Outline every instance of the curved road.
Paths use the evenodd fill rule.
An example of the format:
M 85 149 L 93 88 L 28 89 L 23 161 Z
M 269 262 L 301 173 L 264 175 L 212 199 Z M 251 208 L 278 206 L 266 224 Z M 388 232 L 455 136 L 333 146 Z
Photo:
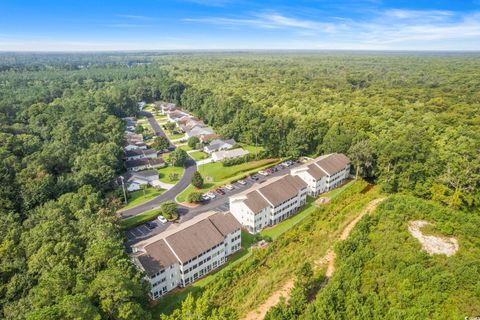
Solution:
M 125 210 L 119 212 L 122 218 L 123 219 L 140 214 L 140 213 L 156 208 L 163 202 L 170 200 L 175 200 L 175 197 L 188 187 L 190 183 L 194 173 L 197 169 L 195 161 L 189 157 L 185 164 L 185 170 L 184 174 L 179 182 L 173 187 L 164 193 L 142 204 L 132 208 Z M 142 110 L 141 114 L 147 117 L 150 124 L 154 130 L 157 136 L 163 136 L 168 139 L 161 127 L 151 113 L 143 111 Z M 170 142 L 171 147 L 175 148 L 175 146 Z

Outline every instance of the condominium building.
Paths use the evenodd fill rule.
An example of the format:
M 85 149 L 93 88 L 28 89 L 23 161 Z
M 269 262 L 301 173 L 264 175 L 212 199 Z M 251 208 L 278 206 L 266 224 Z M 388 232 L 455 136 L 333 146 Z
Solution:
M 317 196 L 321 193 L 326 192 L 342 184 L 350 176 L 350 159 L 343 154 L 332 153 L 330 154 L 321 156 L 291 170 L 291 175 L 299 177 L 308 184 L 308 194 L 312 196 Z
M 135 245 L 133 249 L 133 259 L 136 265 L 146 274 L 146 279 L 151 283 L 151 298 L 156 299 L 177 287 L 184 287 L 226 263 L 228 256 L 241 249 L 241 226 L 229 212 L 216 212 L 210 211 L 201 214 L 179 225 L 172 224 L 169 228 L 161 233 Z
M 296 213 L 306 202 L 307 190 L 307 185 L 303 180 L 298 177 L 289 175 L 273 178 L 268 181 L 254 185 L 250 188 L 229 198 L 230 207 L 230 211 L 240 224 L 251 233 L 254 234 L 260 231 L 266 227 L 274 225 Z

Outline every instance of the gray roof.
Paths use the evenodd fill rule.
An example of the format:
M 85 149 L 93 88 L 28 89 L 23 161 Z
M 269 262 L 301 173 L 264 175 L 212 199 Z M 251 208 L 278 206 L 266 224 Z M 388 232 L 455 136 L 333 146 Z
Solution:
M 211 134 L 215 132 L 210 128 L 208 127 L 203 127 L 195 126 L 195 127 L 191 129 L 191 130 L 187 132 L 189 136 L 196 135 L 207 134 Z
M 144 158 L 140 159 L 137 159 L 125 161 L 125 164 L 127 168 L 131 168 L 138 167 L 142 166 L 149 165 L 153 166 L 163 164 L 164 162 L 165 161 L 161 158 Z
M 315 161 L 315 164 L 322 168 L 322 169 L 328 173 L 328 175 L 332 175 L 342 170 L 349 164 L 350 164 L 350 159 L 343 154 L 332 153 L 324 157 L 320 157 L 321 159 L 317 161 Z
M 289 199 L 297 195 L 299 191 L 303 188 L 307 187 L 307 185 L 302 179 L 297 176 L 286 175 L 282 178 L 271 183 L 263 187 L 258 190 L 269 202 L 276 206 Z
M 132 177 L 152 177 L 158 177 L 159 175 L 158 171 L 154 170 L 143 170 L 145 171 L 140 171 L 132 173 L 131 174 Z
M 126 150 L 125 152 L 125 156 L 128 157 L 142 155 L 146 155 L 157 154 L 157 151 L 150 149 L 135 149 L 131 150 Z
M 241 226 L 239 223 L 230 212 L 222 213 L 223 212 L 219 212 L 209 217 L 208 218 L 222 235 L 225 236 L 241 228 Z
M 146 253 L 142 254 L 137 257 L 138 261 L 140 262 L 148 276 L 152 276 L 159 271 L 168 267 L 172 265 L 178 261 L 166 243 L 163 239 L 160 240 L 146 246 L 145 249 Z

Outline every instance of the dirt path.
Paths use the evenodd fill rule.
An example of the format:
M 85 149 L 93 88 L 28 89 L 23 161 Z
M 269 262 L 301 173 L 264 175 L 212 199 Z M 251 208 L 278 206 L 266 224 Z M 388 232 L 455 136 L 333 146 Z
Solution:
M 247 314 L 244 320 L 262 320 L 268 311 L 280 301 L 281 297 L 284 297 L 288 302 L 289 295 L 294 285 L 294 279 L 289 279 L 280 289 L 276 291 L 261 305 Z M 324 287 L 335 271 L 335 265 L 336 255 L 332 247 L 330 248 L 322 258 L 316 261 L 314 267 L 318 268 L 327 263 L 327 268 L 324 281 L 320 284 L 320 288 Z M 379 199 L 372 200 L 362 212 L 344 228 L 340 236 L 340 241 L 347 239 L 350 233 L 363 216 L 369 214 L 375 210 L 379 203 L 380 203 L 386 198 L 377 198 Z

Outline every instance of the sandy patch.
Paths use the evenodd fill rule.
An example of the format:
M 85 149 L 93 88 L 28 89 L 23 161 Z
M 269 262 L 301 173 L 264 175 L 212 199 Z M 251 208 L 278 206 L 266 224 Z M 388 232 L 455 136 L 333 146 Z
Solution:
M 444 254 L 448 256 L 452 256 L 458 251 L 459 247 L 457 239 L 450 237 L 441 237 L 429 235 L 425 235 L 420 231 L 421 227 L 431 224 L 429 222 L 422 220 L 418 220 L 409 222 L 408 230 L 421 244 L 423 249 L 431 255 L 436 254 Z

